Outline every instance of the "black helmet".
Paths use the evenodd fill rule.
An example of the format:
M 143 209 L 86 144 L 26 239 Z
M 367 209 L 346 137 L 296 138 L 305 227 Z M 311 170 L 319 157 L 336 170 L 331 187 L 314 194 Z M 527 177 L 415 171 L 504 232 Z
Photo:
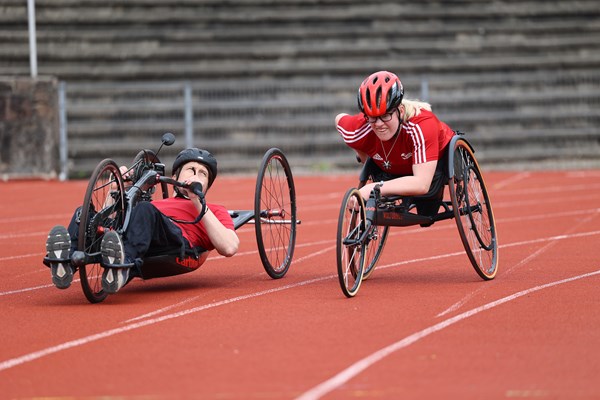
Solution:
M 208 190 L 214 181 L 217 175 L 217 161 L 213 155 L 206 150 L 195 148 L 188 148 L 181 151 L 177 156 L 172 167 L 172 174 L 178 174 L 178 170 L 187 162 L 194 161 L 204 165 L 208 168 L 209 173 L 208 182 Z

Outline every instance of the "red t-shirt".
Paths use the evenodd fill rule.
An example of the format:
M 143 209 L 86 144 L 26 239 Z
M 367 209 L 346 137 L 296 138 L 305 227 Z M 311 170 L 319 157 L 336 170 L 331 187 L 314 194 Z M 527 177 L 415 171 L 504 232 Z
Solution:
M 419 164 L 439 159 L 445 150 L 451 139 L 455 134 L 449 126 L 439 120 L 431 111 L 421 110 L 420 114 L 411 118 L 408 122 L 402 123 L 399 135 L 386 142 L 382 142 L 376 135 L 362 113 L 342 117 L 339 122 L 337 128 L 346 144 L 352 148 L 363 152 L 373 159 L 380 169 L 394 175 L 412 175 L 412 165 Z M 390 168 L 384 168 L 386 163 Z
M 193 221 L 198 215 L 198 211 L 192 202 L 188 199 L 177 197 L 162 199 L 152 201 L 152 203 L 160 212 L 169 217 L 185 221 Z M 199 246 L 207 250 L 213 250 L 214 246 L 210 240 L 205 228 L 201 221 L 195 224 L 182 224 L 172 221 L 179 226 L 183 234 L 193 248 Z M 227 209 L 223 206 L 211 204 L 207 204 L 207 206 L 224 226 L 229 229 L 234 230 L 234 224 Z

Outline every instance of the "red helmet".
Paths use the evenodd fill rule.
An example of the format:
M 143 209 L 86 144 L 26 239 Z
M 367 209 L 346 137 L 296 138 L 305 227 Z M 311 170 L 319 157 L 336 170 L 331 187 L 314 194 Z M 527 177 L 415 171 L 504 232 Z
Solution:
M 361 112 L 370 117 L 377 117 L 390 112 L 399 106 L 402 100 L 404 93 L 402 83 L 396 75 L 387 71 L 379 71 L 371 75 L 363 81 L 358 90 L 358 106 Z

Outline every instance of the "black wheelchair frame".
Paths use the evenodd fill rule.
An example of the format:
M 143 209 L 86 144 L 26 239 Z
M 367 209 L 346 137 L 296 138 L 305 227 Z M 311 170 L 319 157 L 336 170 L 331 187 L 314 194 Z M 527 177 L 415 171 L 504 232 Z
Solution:
M 165 167 L 157 156 L 159 149 L 156 153 L 147 149 L 139 152 L 125 176 L 130 174 L 132 186 L 127 187 L 117 164 L 111 159 L 105 159 L 98 164 L 91 176 L 85 195 L 79 218 L 78 248 L 68 261 L 79 270 L 83 292 L 90 303 L 100 303 L 108 296 L 102 288 L 101 279 L 104 266 L 101 260 L 100 245 L 104 233 L 113 230 L 121 234 L 126 230 L 132 210 L 140 201 L 150 201 L 157 196 L 169 197 L 168 185 L 188 188 L 201 195 L 201 187 L 188 186 L 165 176 Z M 282 278 L 287 272 L 293 259 L 296 236 L 296 227 L 300 222 L 296 217 L 296 199 L 294 181 L 288 160 L 280 149 L 271 148 L 264 154 L 257 177 L 253 210 L 229 210 L 236 230 L 247 223 L 254 223 L 258 250 L 265 271 L 274 279 Z M 170 276 L 194 271 L 204 262 L 205 249 L 188 249 L 183 255 L 180 248 L 166 254 L 156 254 L 148 253 L 139 269 L 142 279 Z M 170 133 L 163 135 L 162 144 L 168 146 L 174 143 L 175 137 Z
M 345 296 L 352 297 L 356 295 L 362 282 L 372 274 L 384 248 L 390 227 L 394 226 L 399 227 L 419 225 L 426 227 L 436 222 L 454 218 L 465 250 L 473 267 L 483 280 L 492 280 L 497 273 L 498 259 L 498 246 L 495 222 L 489 197 L 479 165 L 475 157 L 473 148 L 461 132 L 457 132 L 449 144 L 447 162 L 447 178 L 438 196 L 381 196 L 379 189 L 380 185 L 376 185 L 366 203 L 357 188 L 350 188 L 344 196 L 340 210 L 338 222 L 336 250 L 338 276 L 341 289 Z M 438 211 L 432 215 L 425 215 L 415 212 L 418 202 L 430 201 Z M 449 187 L 450 200 L 442 200 L 445 185 Z M 361 178 L 359 188 L 367 182 Z M 372 175 L 369 180 L 374 181 Z

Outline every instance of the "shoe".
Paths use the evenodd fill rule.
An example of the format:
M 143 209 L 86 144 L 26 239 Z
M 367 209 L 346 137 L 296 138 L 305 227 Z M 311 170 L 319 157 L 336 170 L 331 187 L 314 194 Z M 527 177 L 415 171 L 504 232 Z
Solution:
M 110 231 L 104 235 L 101 244 L 102 263 L 106 266 L 125 263 L 125 255 L 123 243 L 119 234 L 114 231 Z M 105 292 L 112 294 L 116 293 L 119 290 L 128 282 L 129 278 L 130 268 L 105 267 L 102 277 L 102 286 Z
M 57 225 L 50 230 L 46 243 L 47 257 L 51 269 L 52 281 L 57 288 L 62 289 L 69 288 L 72 282 L 74 270 L 70 263 L 70 259 L 69 254 L 71 242 L 70 236 L 67 230 L 64 226 Z

